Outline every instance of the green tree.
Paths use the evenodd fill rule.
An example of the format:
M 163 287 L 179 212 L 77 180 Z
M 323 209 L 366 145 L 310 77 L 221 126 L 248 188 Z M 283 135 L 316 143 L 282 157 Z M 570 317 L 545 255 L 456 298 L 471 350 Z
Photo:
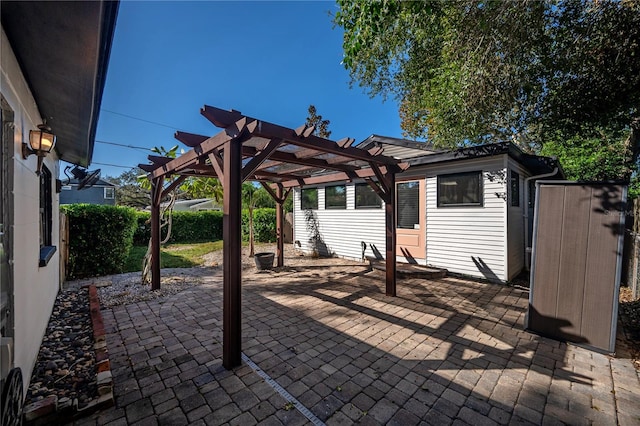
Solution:
M 187 197 L 192 199 L 203 198 L 212 198 L 219 203 L 223 201 L 223 186 L 217 178 L 209 177 L 190 177 L 181 185 L 180 189 L 185 193 Z
M 446 147 L 500 140 L 512 140 L 527 150 L 538 150 L 546 140 L 571 141 L 573 145 L 589 145 L 603 133 L 627 136 L 623 140 L 624 166 L 629 174 L 635 167 L 639 151 L 637 137 L 640 127 L 640 2 L 634 0 L 610 1 L 577 0 L 573 1 L 484 1 L 466 0 L 413 2 L 353 0 L 338 0 L 339 9 L 333 21 L 344 29 L 344 65 L 350 73 L 353 82 L 366 88 L 371 96 L 393 97 L 398 101 L 402 128 L 407 137 L 426 137 L 437 146 Z M 609 139 L 600 139 L 602 143 L 614 142 Z
M 116 204 L 120 206 L 127 206 L 142 209 L 150 205 L 150 193 L 148 189 L 143 188 L 138 177 L 141 176 L 145 176 L 145 172 L 137 167 L 126 171 L 115 177 L 108 177 L 107 179 L 118 186 L 116 193 Z
M 328 128 L 330 121 L 326 119 L 323 119 L 322 115 L 317 114 L 316 106 L 312 105 L 309 105 L 308 110 L 308 115 L 306 119 L 306 126 L 315 126 L 314 135 L 319 136 L 325 138 L 330 138 L 331 132 Z

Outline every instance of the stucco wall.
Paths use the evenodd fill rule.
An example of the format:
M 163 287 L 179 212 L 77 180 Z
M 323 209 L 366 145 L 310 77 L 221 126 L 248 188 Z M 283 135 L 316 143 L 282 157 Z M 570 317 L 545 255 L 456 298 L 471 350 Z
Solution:
M 10 228 L 13 242 L 9 248 L 10 260 L 13 264 L 14 304 L 15 326 L 14 355 L 14 366 L 22 368 L 25 390 L 29 383 L 31 374 L 48 321 L 59 286 L 59 252 L 57 251 L 46 267 L 38 267 L 40 246 L 39 195 L 39 178 L 35 173 L 37 160 L 34 155 L 25 160 L 21 156 L 21 144 L 28 139 L 29 130 L 35 129 L 42 121 L 36 105 L 3 30 L 0 42 L 0 69 L 1 73 L 0 88 L 2 94 L 14 112 L 14 144 L 10 149 L 13 165 L 13 213 L 14 223 Z M 55 189 L 55 180 L 59 173 L 57 160 L 54 154 L 50 154 L 43 162 L 52 174 L 52 209 L 53 213 L 52 240 L 55 246 L 59 240 L 59 201 Z

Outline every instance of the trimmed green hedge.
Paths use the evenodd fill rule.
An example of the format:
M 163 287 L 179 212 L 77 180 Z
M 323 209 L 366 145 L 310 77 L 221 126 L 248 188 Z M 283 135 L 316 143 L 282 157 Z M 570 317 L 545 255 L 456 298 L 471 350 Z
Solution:
M 68 279 L 74 279 L 120 273 L 132 245 L 136 222 L 136 211 L 130 208 L 105 205 L 74 204 L 61 206 L 61 211 L 69 217 L 69 263 L 67 273 Z
M 172 234 L 168 243 L 195 243 L 222 240 L 222 232 L 223 214 L 219 211 L 199 211 L 197 212 L 173 212 Z M 276 237 L 275 226 L 275 209 L 263 208 L 254 210 L 255 242 L 274 242 Z M 137 212 L 137 228 L 134 235 L 134 245 L 147 245 L 150 237 L 150 212 Z M 248 211 L 244 210 L 242 214 L 242 240 L 248 240 Z
M 254 227 L 254 238 L 255 242 L 276 242 L 276 231 L 275 227 L 276 223 L 276 211 L 272 208 L 261 208 L 259 209 L 254 209 L 254 219 L 253 223 Z M 249 213 L 247 209 L 242 212 L 242 238 L 245 242 L 249 240 Z

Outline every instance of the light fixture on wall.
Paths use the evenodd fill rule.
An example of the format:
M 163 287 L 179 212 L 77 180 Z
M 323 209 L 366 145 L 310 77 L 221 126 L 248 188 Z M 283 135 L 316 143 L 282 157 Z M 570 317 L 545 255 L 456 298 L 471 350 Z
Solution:
M 38 126 L 38 130 L 31 130 L 29 134 L 29 139 L 28 143 L 22 143 L 22 155 L 25 160 L 27 158 L 34 153 L 38 158 L 36 174 L 40 175 L 44 157 L 51 152 L 56 142 L 56 136 L 51 132 L 51 128 L 44 123 Z

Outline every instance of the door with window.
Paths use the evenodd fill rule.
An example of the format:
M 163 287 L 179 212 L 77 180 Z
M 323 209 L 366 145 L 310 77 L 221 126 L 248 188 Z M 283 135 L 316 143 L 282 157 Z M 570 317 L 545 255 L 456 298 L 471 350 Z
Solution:
M 397 207 L 396 240 L 397 254 L 404 257 L 410 263 L 417 263 L 417 259 L 426 259 L 426 231 L 425 227 L 426 213 L 425 214 L 426 203 L 425 198 L 426 194 L 425 179 L 419 179 L 415 180 L 401 181 L 396 184 L 396 209 Z

